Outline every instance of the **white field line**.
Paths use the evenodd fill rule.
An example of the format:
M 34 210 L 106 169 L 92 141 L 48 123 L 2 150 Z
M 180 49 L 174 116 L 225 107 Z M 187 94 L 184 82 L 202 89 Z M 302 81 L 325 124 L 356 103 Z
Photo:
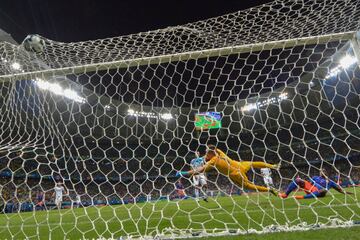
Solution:
M 246 212 L 250 213 L 263 212 L 263 213 L 267 212 L 271 212 L 284 213 L 287 211 L 297 211 L 300 209 L 311 209 L 315 210 L 316 209 L 338 207 L 349 207 L 359 205 L 357 202 L 352 204 L 344 204 L 328 205 L 315 207 L 307 206 L 301 206 L 298 208 L 285 208 L 281 209 L 275 208 L 260 210 L 247 210 Z M 31 227 L 52 226 L 74 225 L 75 226 L 93 224 L 86 221 L 77 221 L 76 224 L 73 222 L 50 223 L 30 224 L 20 224 L 12 223 L 9 225 L 5 225 L 0 226 L 0 229 L 19 226 L 24 227 Z M 238 213 L 242 213 L 246 211 L 234 211 L 230 213 L 224 211 L 218 213 L 214 213 L 214 211 L 207 213 L 194 214 L 186 215 L 175 216 L 175 218 L 182 218 L 197 217 L 213 215 L 230 215 Z M 105 221 L 106 223 L 117 222 L 132 220 L 135 222 L 139 220 L 159 220 L 163 218 L 149 218 L 141 217 L 142 218 L 130 219 L 131 218 L 121 220 L 119 219 L 117 220 Z M 48 215 L 52 215 L 50 210 Z M 83 217 L 86 215 L 82 215 L 79 217 Z M 220 209 L 215 211 L 220 211 Z M 165 219 L 169 217 L 164 217 Z M 61 214 L 64 215 L 66 214 Z

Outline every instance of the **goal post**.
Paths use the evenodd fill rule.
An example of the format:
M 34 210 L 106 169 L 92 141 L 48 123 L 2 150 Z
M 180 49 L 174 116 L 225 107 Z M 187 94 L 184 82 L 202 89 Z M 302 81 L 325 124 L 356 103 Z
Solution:
M 73 43 L 56 42 L 41 36 L 37 53 L 6 42 L 0 42 L 0 190 L 0 235 L 7 239 L 55 238 L 78 239 L 130 239 L 187 238 L 256 233 L 286 232 L 358 226 L 360 219 L 359 195 L 360 173 L 360 95 L 359 42 L 360 14 L 357 1 L 329 0 L 278 1 L 246 10 L 190 24 L 126 36 Z

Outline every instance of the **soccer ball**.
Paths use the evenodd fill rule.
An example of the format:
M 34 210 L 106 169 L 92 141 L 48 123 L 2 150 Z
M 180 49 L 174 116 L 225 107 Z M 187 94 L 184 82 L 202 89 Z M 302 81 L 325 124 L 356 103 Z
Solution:
M 43 52 L 44 48 L 44 41 L 40 36 L 36 35 L 29 35 L 24 39 L 23 43 L 22 43 L 25 49 L 30 52 L 39 53 Z

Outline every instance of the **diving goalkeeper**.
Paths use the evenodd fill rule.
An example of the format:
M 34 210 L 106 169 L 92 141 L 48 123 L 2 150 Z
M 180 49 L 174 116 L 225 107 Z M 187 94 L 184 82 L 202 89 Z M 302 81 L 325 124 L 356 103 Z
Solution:
M 243 189 L 247 189 L 254 190 L 262 192 L 269 192 L 276 196 L 278 195 L 275 189 L 256 185 L 248 180 L 246 173 L 252 168 L 265 168 L 276 169 L 280 166 L 275 164 L 275 165 L 262 162 L 242 161 L 237 161 L 233 160 L 227 156 L 224 152 L 212 145 L 210 145 L 208 150 L 205 156 L 205 165 L 195 170 L 177 172 L 176 177 L 185 176 L 191 176 L 199 174 L 210 170 L 214 168 L 219 172 L 227 176 L 238 186 Z

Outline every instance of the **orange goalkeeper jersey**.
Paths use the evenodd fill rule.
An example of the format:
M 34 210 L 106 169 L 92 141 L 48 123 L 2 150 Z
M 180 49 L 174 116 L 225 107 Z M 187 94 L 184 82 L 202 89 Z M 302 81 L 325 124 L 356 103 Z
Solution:
M 234 172 L 235 171 L 239 172 L 244 173 L 247 171 L 246 167 L 241 166 L 242 163 L 238 161 L 233 160 L 227 156 L 224 152 L 218 149 L 215 149 L 217 156 L 212 157 L 205 165 L 205 171 L 208 171 L 212 169 L 212 168 L 216 168 L 220 173 L 227 175 Z

